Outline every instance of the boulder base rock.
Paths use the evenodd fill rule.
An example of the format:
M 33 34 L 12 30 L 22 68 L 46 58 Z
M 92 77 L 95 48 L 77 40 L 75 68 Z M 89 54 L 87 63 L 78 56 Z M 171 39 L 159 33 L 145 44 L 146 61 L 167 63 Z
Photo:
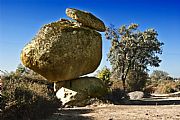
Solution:
M 90 13 L 83 11 L 71 8 L 67 8 L 66 11 L 67 16 L 68 16 L 73 19 L 78 21 L 78 22 L 82 23 L 83 26 L 86 26 L 90 28 L 94 29 L 98 31 L 104 32 L 105 30 L 105 26 L 103 22 L 99 19 Z
M 100 79 L 93 77 L 81 77 L 83 78 L 73 79 L 75 80 L 65 81 L 59 82 L 55 84 L 55 87 L 57 90 L 61 88 L 62 87 L 64 87 L 77 92 L 87 96 L 90 97 L 101 97 L 106 94 L 107 94 L 108 91 L 106 86 L 104 85 L 103 81 L 100 80 Z
M 40 74 L 48 80 L 52 82 L 75 79 L 82 75 L 88 74 L 96 70 L 96 69 L 100 63 L 102 56 L 102 41 L 101 34 L 91 29 L 85 27 L 81 27 L 79 23 L 66 20 L 62 19 L 61 21 L 54 22 L 47 24 L 42 27 L 38 33 L 30 43 L 26 45 L 22 51 L 21 56 L 21 60 L 24 65 L 29 68 Z
M 56 89 L 59 89 L 56 94 L 57 98 L 61 100 L 62 104 L 62 105 L 79 106 L 87 106 L 85 105 L 90 104 L 90 99 L 92 98 L 96 98 L 104 96 L 108 91 L 106 87 L 102 81 L 100 79 L 92 77 L 85 77 L 77 79 L 68 81 L 64 81 L 56 83 Z
M 63 106 L 64 105 L 71 105 L 76 106 L 74 105 L 79 106 L 85 106 L 85 104 L 80 101 L 82 101 L 86 99 L 87 97 L 88 96 L 79 93 L 75 91 L 71 90 L 67 88 L 62 87 L 62 88 L 58 90 L 56 94 L 57 98 L 61 100 Z

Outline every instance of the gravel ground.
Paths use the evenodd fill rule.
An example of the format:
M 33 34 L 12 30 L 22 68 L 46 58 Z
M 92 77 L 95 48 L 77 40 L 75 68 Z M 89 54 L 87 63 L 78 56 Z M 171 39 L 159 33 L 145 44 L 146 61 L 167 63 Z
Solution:
M 72 108 L 68 108 L 58 109 L 60 110 L 48 119 L 45 120 L 180 120 L 180 105 L 147 105 L 149 106 L 141 105 L 102 105 L 100 106 L 94 106 L 82 107 Z

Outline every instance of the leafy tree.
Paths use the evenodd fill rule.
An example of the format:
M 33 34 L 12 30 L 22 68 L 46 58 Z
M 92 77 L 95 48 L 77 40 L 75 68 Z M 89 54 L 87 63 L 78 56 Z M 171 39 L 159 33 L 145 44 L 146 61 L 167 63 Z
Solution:
M 144 71 L 140 71 L 130 70 L 127 76 L 127 81 L 126 79 L 127 83 L 126 81 L 127 85 L 127 90 L 130 91 L 138 91 L 143 90 L 143 89 L 146 85 L 147 80 L 148 78 L 148 74 Z
M 110 81 L 110 78 L 111 74 L 110 69 L 105 66 L 102 70 L 98 72 L 97 77 L 103 81 L 105 81 L 103 82 L 107 85 L 109 85 Z
M 151 75 L 151 80 L 155 80 L 155 81 L 169 79 L 170 78 L 168 73 L 164 71 L 158 70 L 154 70 L 152 74 Z
M 162 51 L 161 46 L 164 44 L 158 40 L 157 37 L 157 32 L 153 29 L 148 29 L 143 32 L 142 32 L 137 29 L 139 25 L 135 24 L 130 24 L 132 25 L 126 26 L 124 25 L 118 29 L 114 28 L 114 26 L 110 26 L 106 31 L 105 35 L 108 40 L 111 40 L 111 47 L 108 56 L 108 58 L 112 66 L 112 69 L 115 74 L 122 80 L 123 84 L 124 92 L 126 88 L 125 82 L 128 74 L 130 70 L 141 71 L 148 71 L 147 67 L 148 65 L 158 67 L 161 61 L 157 55 L 158 54 L 162 54 Z
M 27 68 L 25 67 L 20 63 L 17 67 L 16 72 L 16 74 L 22 75 L 26 73 L 27 72 Z
M 43 80 L 46 79 L 39 74 L 28 68 L 24 66 L 20 63 L 17 67 L 15 74 L 13 71 L 11 74 L 11 76 L 15 76 L 13 75 L 20 76 L 18 75 L 23 76 L 25 75 L 26 77 L 30 77 L 34 79 L 39 79 Z

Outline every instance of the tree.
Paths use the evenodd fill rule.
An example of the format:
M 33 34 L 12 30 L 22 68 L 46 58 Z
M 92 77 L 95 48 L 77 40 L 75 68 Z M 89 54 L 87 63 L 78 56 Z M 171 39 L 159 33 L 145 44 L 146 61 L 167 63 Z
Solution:
M 27 68 L 25 67 L 20 63 L 17 67 L 16 72 L 16 74 L 22 75 L 26 73 L 27 72 Z
M 25 74 L 26 78 L 28 76 L 35 79 L 43 79 L 41 80 L 46 79 L 44 77 L 30 69 L 24 66 L 20 63 L 17 67 L 15 74 L 15 75 L 19 75 L 24 76 Z M 12 76 L 14 73 L 13 71 Z
M 98 72 L 97 77 L 103 81 L 106 85 L 109 85 L 110 81 L 110 78 L 111 74 L 110 69 L 105 66 L 102 70 Z
M 127 83 L 126 81 L 127 85 L 127 90 L 130 91 L 139 91 L 143 90 L 143 89 L 145 86 L 147 82 L 148 76 L 147 72 L 143 71 L 141 71 L 129 70 L 129 72 L 127 76 L 127 81 L 126 79 Z
M 151 77 L 151 80 L 155 80 L 156 81 L 161 80 L 164 79 L 162 80 L 170 79 L 169 74 L 167 72 L 159 70 L 154 70 L 150 77 Z
M 114 28 L 114 26 L 109 26 L 111 27 L 107 28 L 106 33 L 105 32 L 106 39 L 111 40 L 111 47 L 108 56 L 108 58 L 112 66 L 112 69 L 115 74 L 122 80 L 124 90 L 125 92 L 126 87 L 125 82 L 128 74 L 130 70 L 139 71 L 147 71 L 148 69 L 147 70 L 148 65 L 158 67 L 161 61 L 158 56 L 158 54 L 162 54 L 162 50 L 161 46 L 164 44 L 158 40 L 157 37 L 157 32 L 153 29 L 148 29 L 143 32 L 142 32 L 137 29 L 139 25 L 135 24 L 130 24 L 132 25 L 126 26 L 124 25 L 118 29 Z

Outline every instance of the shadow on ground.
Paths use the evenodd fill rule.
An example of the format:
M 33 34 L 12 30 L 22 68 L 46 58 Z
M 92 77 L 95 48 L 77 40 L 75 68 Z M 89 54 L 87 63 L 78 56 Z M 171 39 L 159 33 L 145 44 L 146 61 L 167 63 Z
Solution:
M 128 100 L 130 101 L 126 101 L 122 104 L 127 105 L 180 105 L 180 100 Z
M 51 116 L 51 120 L 93 120 L 93 117 L 89 116 L 88 117 L 88 113 L 92 112 L 93 111 L 92 109 L 80 108 L 61 108 L 63 109 L 59 109 L 56 113 L 55 112 L 53 116 Z

